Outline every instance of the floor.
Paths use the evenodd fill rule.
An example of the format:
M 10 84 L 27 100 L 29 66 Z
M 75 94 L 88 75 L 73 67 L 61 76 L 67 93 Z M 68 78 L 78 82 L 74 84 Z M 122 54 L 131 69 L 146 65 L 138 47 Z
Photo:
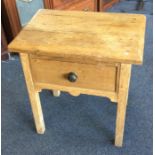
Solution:
M 50 91 L 45 90 L 40 93 L 44 115 L 46 126 L 46 131 L 44 135 L 40 135 L 36 134 L 27 92 L 22 71 L 21 65 L 18 58 L 14 56 L 8 62 L 2 62 L 2 120 L 2 155 L 152 155 L 152 113 L 153 115 L 152 106 L 152 75 L 153 77 L 152 68 L 152 40 L 153 42 L 152 33 L 152 8 L 151 1 L 146 1 L 144 9 L 141 11 L 134 11 L 135 3 L 134 1 L 124 1 L 107 11 L 114 12 L 126 12 L 142 13 L 146 15 L 147 19 L 147 24 L 145 44 L 145 50 L 143 66 L 133 66 L 130 88 L 125 131 L 124 144 L 123 148 L 118 148 L 112 145 L 114 134 L 116 110 L 116 104 L 110 102 L 107 98 L 84 95 L 80 95 L 79 97 L 74 97 L 66 93 L 62 93 L 61 97 L 57 98 L 53 97 Z

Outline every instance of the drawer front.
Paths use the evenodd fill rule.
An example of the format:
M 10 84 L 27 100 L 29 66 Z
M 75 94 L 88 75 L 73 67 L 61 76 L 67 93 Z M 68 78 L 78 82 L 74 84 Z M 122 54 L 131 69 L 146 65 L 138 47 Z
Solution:
M 85 64 L 81 64 L 68 62 L 64 62 L 49 60 L 44 60 L 36 58 L 31 58 L 30 63 L 31 61 L 31 68 L 34 80 L 35 83 L 48 84 L 53 84 L 62 86 L 75 87 L 83 88 L 88 89 L 102 90 L 115 92 L 116 91 L 117 71 L 117 66 L 114 64 L 101 64 L 95 65 Z M 76 74 L 77 78 L 75 82 L 70 82 L 68 78 L 70 78 L 69 75 L 70 71 Z
M 74 10 L 85 11 L 95 11 L 95 0 L 57 0 L 59 1 L 55 0 L 53 6 L 54 9 L 70 10 Z

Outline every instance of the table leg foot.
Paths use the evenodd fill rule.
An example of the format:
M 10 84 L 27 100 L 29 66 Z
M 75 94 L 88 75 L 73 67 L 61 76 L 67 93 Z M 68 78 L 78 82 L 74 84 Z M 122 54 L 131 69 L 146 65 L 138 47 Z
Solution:
M 53 90 L 53 96 L 58 97 L 62 94 L 61 93 L 59 90 Z
M 38 135 L 39 134 L 44 134 L 45 132 L 45 127 L 43 127 L 37 130 Z
M 115 139 L 115 146 L 120 147 L 122 147 L 123 143 L 124 128 L 125 124 L 126 107 L 127 106 L 124 106 L 122 107 L 121 103 L 118 103 L 117 107 L 117 111 L 116 124 Z
M 44 121 L 43 114 L 40 101 L 39 94 L 38 92 L 31 92 L 31 95 L 29 92 L 30 101 L 34 118 L 36 129 L 38 134 L 44 134 L 45 130 L 45 126 Z

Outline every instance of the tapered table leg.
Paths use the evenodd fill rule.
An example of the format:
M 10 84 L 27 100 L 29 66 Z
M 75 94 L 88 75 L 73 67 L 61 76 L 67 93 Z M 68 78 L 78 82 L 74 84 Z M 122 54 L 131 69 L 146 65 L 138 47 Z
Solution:
M 117 112 L 116 121 L 115 138 L 115 145 L 119 147 L 121 147 L 123 144 L 124 126 L 125 126 L 126 109 L 127 105 L 128 93 L 130 78 L 131 72 L 131 65 L 125 64 L 121 64 L 120 78 L 119 85 L 118 95 Z
M 21 62 L 22 62 L 23 70 L 25 77 L 27 88 L 30 100 L 32 110 L 34 118 L 36 128 L 37 132 L 37 133 L 42 134 L 45 132 L 45 128 L 43 116 L 42 109 L 39 96 L 39 92 L 35 89 L 31 73 L 29 58 L 28 54 L 22 54 L 24 53 L 20 54 Z

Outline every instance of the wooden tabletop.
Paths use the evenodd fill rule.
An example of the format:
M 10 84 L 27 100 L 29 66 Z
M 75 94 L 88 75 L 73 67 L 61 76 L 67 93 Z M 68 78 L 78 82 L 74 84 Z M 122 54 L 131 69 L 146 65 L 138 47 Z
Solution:
M 143 56 L 144 40 L 146 19 L 144 15 L 135 14 L 117 13 L 98 13 L 90 12 L 68 11 L 60 11 L 54 10 L 40 9 L 28 24 L 22 30 L 17 37 L 13 40 L 9 46 L 9 50 L 12 51 L 28 53 L 39 55 L 42 55 L 50 57 L 56 57 L 62 59 L 71 59 L 80 61 L 84 62 L 85 61 L 100 62 L 107 61 L 127 63 L 136 64 L 141 64 L 143 60 Z

